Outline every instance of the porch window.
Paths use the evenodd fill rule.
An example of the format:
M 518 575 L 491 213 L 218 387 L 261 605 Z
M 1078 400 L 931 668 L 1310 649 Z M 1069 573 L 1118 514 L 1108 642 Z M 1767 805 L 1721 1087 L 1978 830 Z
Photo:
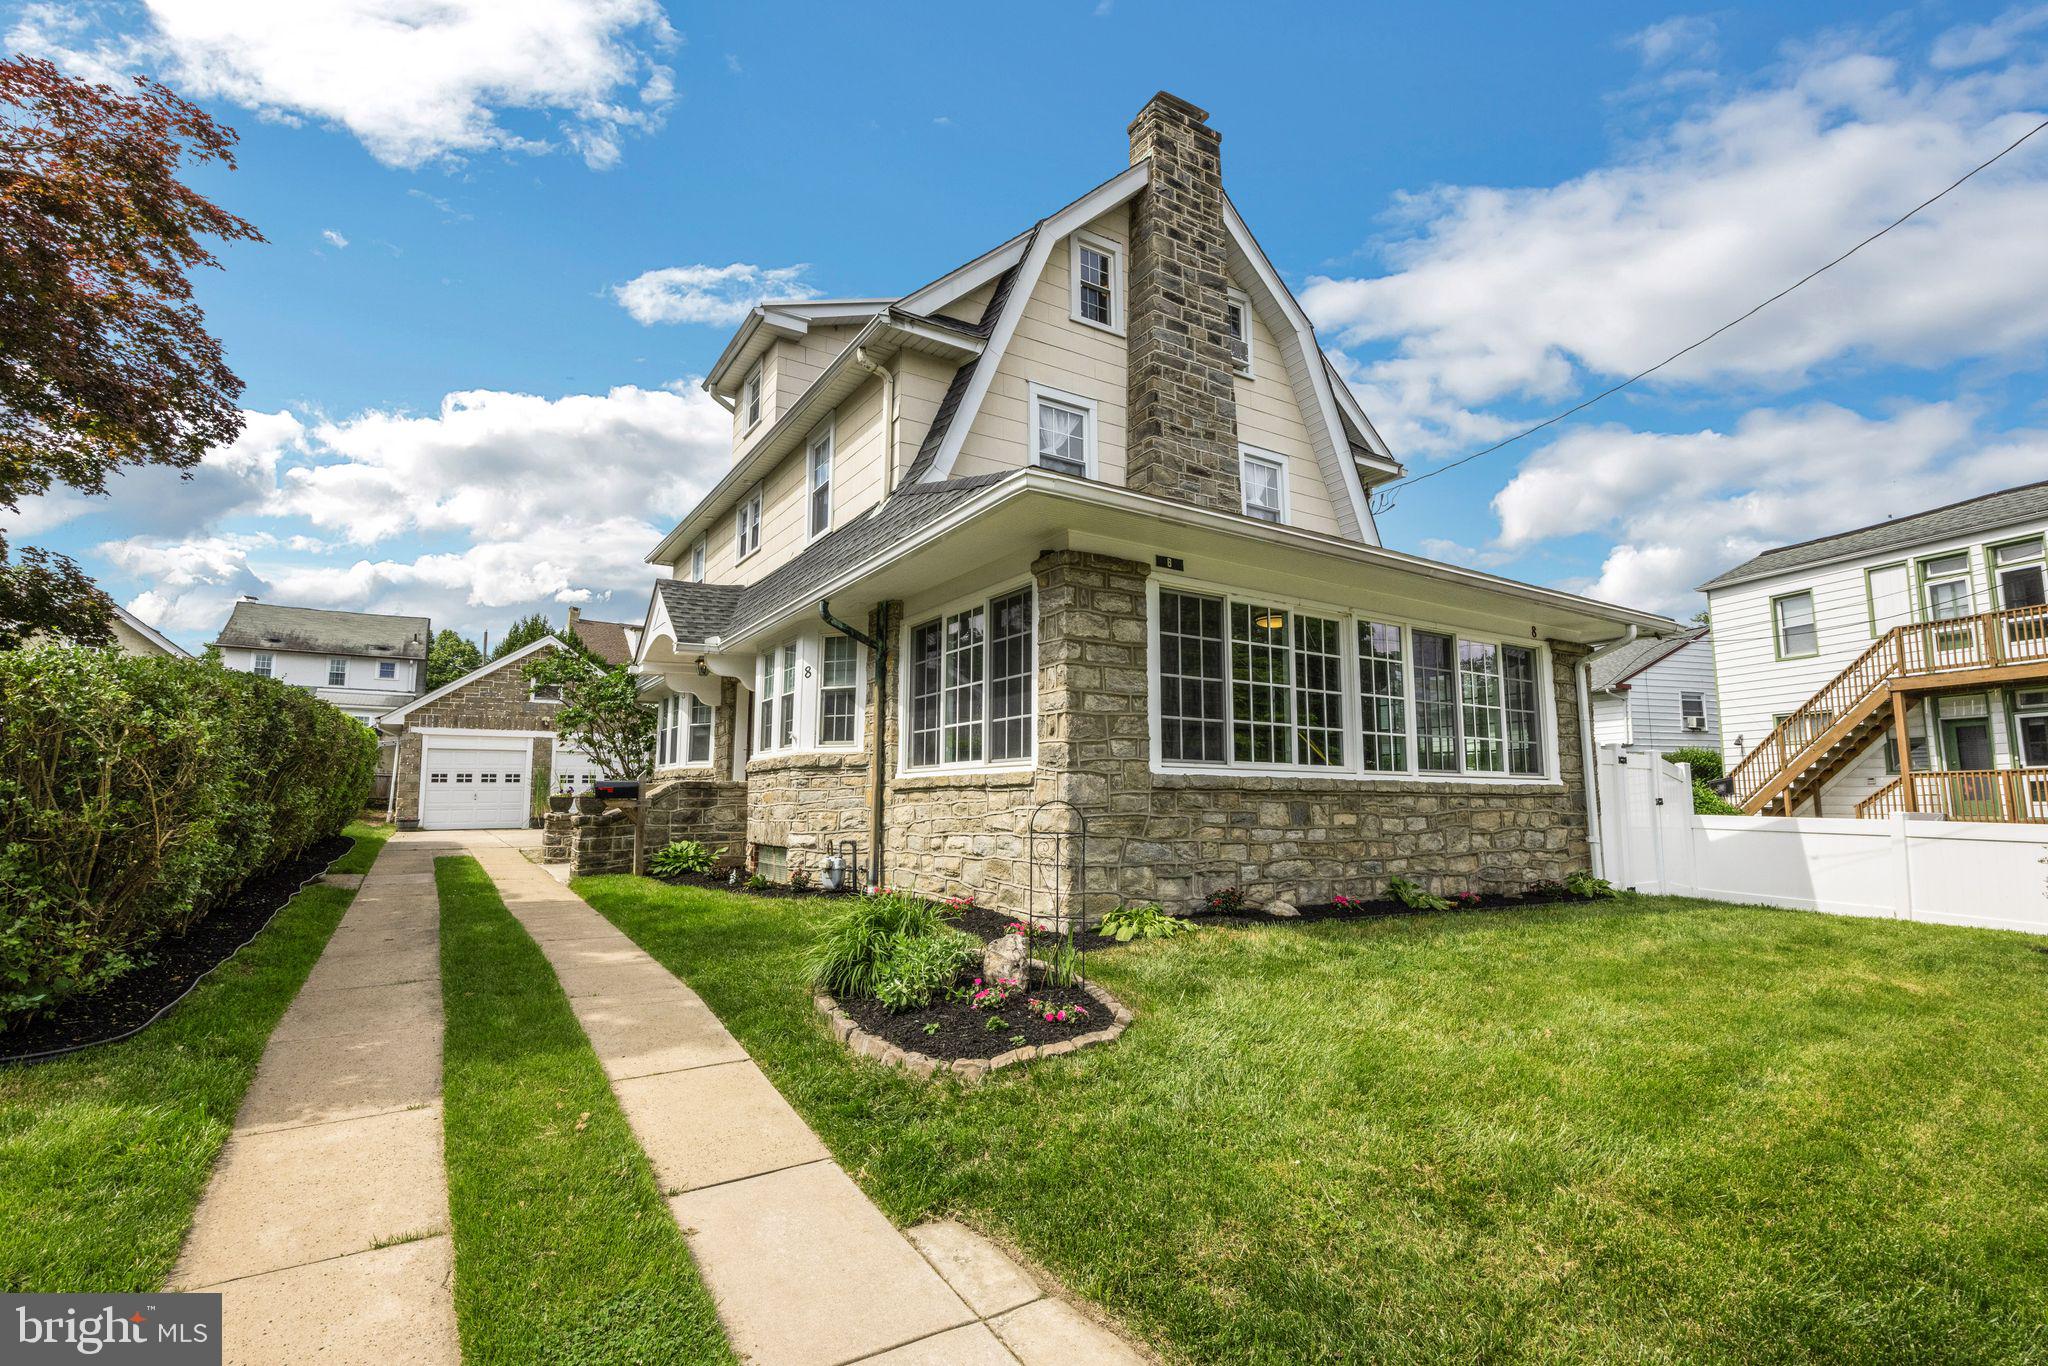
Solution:
M 914 626 L 905 662 L 909 767 L 1009 763 L 1028 759 L 1034 751 L 1035 655 L 1033 590 L 1025 587 Z
M 795 744 L 796 692 L 798 645 L 793 641 L 761 655 L 758 678 L 759 718 L 758 743 L 762 750 L 790 749 Z
M 1967 551 L 1922 563 L 1922 573 L 1926 619 L 1932 621 L 1950 620 L 1972 615 L 1970 561 Z
M 687 763 L 693 765 L 710 763 L 714 708 L 693 696 L 673 694 L 663 699 L 658 708 L 656 767 L 669 767 Z
M 1778 656 L 1782 659 L 1810 656 L 1818 653 L 1813 597 L 1810 590 L 1773 599 L 1772 603 Z
M 657 768 L 673 764 L 676 745 L 676 715 L 680 699 L 673 695 L 663 699 L 657 709 L 656 753 L 655 760 Z
M 1358 623 L 1363 765 L 1369 771 L 1405 771 L 1407 767 L 1405 698 L 1402 628 L 1397 625 L 1362 621 Z
M 851 745 L 855 741 L 858 662 L 856 641 L 846 636 L 829 636 L 823 641 L 819 745 Z
M 687 699 L 689 714 L 686 761 L 691 764 L 707 764 L 711 762 L 715 708 L 699 699 L 692 697 Z
M 2048 592 L 2044 592 L 2044 571 L 2043 538 L 2037 537 L 2030 540 L 1996 547 L 1993 556 L 2000 608 L 2007 609 L 2048 605 Z
M 1162 588 L 1158 595 L 1156 640 L 1159 759 L 1166 763 L 1272 766 L 1305 771 L 1540 778 L 1547 774 L 1545 657 L 1539 648 L 1332 614 L 1265 600 L 1244 601 Z M 1355 731 L 1345 693 L 1355 686 L 1358 718 Z M 1356 664 L 1355 684 L 1345 672 Z
M 1220 598 L 1164 591 L 1160 595 L 1160 696 L 1162 756 L 1171 762 L 1224 763 L 1226 734 L 1223 603 Z

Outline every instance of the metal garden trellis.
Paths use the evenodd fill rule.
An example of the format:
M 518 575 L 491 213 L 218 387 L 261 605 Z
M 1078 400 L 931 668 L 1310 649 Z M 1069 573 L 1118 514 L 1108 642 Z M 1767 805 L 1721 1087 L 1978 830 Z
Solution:
M 1085 935 L 1075 933 L 1085 929 L 1085 895 L 1087 864 L 1087 819 L 1079 808 L 1061 798 L 1037 804 L 1027 823 L 1027 897 L 1025 923 L 1028 961 L 1040 961 L 1036 945 L 1038 934 L 1038 881 L 1042 847 L 1050 850 L 1052 868 L 1049 886 L 1053 935 L 1064 942 L 1075 980 L 1084 980 Z M 1067 814 L 1065 829 L 1041 828 L 1041 818 L 1063 811 Z M 1061 875 L 1064 868 L 1071 877 L 1075 890 L 1070 894 Z

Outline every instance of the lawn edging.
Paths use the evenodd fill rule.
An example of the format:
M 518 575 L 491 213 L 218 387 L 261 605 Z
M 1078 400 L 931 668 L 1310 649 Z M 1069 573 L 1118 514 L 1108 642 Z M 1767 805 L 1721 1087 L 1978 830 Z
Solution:
M 814 1007 L 825 1016 L 834 1038 L 857 1057 L 864 1057 L 927 1079 L 943 1071 L 970 1085 L 979 1084 L 995 1071 L 1039 1059 L 1065 1055 L 1083 1048 L 1110 1043 L 1120 1037 L 1135 1018 L 1132 1012 L 1099 986 L 1085 980 L 1077 985 L 1112 1014 L 1113 1023 L 1103 1029 L 1046 1044 L 1018 1047 L 986 1059 L 966 1058 L 947 1061 L 905 1048 L 861 1028 L 828 992 L 813 992 Z

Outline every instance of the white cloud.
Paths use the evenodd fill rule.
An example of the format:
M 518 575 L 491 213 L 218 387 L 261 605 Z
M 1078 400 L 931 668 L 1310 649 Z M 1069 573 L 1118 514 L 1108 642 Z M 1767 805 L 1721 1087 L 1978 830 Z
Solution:
M 818 297 L 819 291 L 800 280 L 809 267 L 805 264 L 771 268 L 741 262 L 725 266 L 693 265 L 650 270 L 611 290 L 615 299 L 637 321 L 645 325 L 682 322 L 730 325 L 743 319 L 752 308 L 767 300 L 800 300 Z
M 1645 67 L 1662 67 L 1678 61 L 1706 61 L 1715 56 L 1717 27 L 1713 19 L 1703 16 L 1679 15 L 1648 26 L 1623 38 L 1624 45 L 1636 51 Z
M 349 239 L 337 230 L 331 229 L 324 229 L 321 234 L 322 238 L 331 245 L 338 249 L 346 249 L 349 245 Z
M 2009 112 L 2048 99 L 2048 69 L 2035 62 L 1940 78 L 1917 77 L 1889 58 L 1836 50 L 1791 67 L 1776 82 L 1706 103 L 1608 165 L 1561 184 L 1533 189 L 1447 186 L 1404 198 L 1401 235 L 1383 248 L 1395 270 L 1377 278 L 1311 278 L 1301 297 L 1314 319 L 1343 344 L 1361 350 L 1354 383 L 1369 409 L 1411 457 L 1463 447 L 1502 424 L 1474 410 L 1512 400 L 1549 406 L 1662 359 L 1842 251 L 2019 135 L 2037 116 Z M 2040 353 L 2048 325 L 2048 162 L 2037 156 L 2004 163 L 1818 281 L 1658 376 L 1653 385 L 1793 387 L 1821 372 L 1876 363 L 1932 368 L 1973 356 L 2023 363 Z
M 383 0 L 145 0 L 146 30 L 91 40 L 77 11 L 43 5 L 24 12 L 8 36 L 15 47 L 56 57 L 72 68 L 96 75 L 147 64 L 165 73 L 189 96 L 226 98 L 274 119 L 312 120 L 344 127 L 386 165 L 409 167 L 486 151 L 544 152 L 553 148 L 550 129 L 595 168 L 616 164 L 624 136 L 657 128 L 674 94 L 672 73 L 652 55 L 678 41 L 657 0 L 443 0 L 427 6 Z M 531 116 L 532 131 L 514 131 L 501 120 L 507 112 Z
M 1872 418 L 1833 404 L 1751 411 L 1732 429 L 1658 435 L 1609 424 L 1570 432 L 1528 459 L 1492 501 L 1501 526 L 1497 548 L 1519 552 L 1560 536 L 1594 533 L 1616 540 L 1596 576 L 1567 586 L 1605 600 L 1651 609 L 1691 612 L 1696 585 L 1764 549 L 1887 519 L 2034 479 L 2048 466 L 2048 432 L 2013 432 L 1987 437 L 1970 411 L 1953 402 L 1907 406 L 1888 417 Z
M 1989 63 L 2007 57 L 2025 36 L 2048 27 L 2048 5 L 2017 6 L 1986 24 L 1960 26 L 1942 35 L 1934 45 L 1931 55 L 1932 65 L 1943 69 L 1957 69 Z

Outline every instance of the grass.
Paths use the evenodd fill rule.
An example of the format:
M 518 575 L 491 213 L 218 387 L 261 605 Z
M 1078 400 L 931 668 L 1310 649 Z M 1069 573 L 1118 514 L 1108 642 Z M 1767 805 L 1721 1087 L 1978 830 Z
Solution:
M 1213 929 L 1091 957 L 1089 971 L 1139 1014 L 1118 1044 L 1005 1074 L 979 1090 L 927 1084 L 848 1057 L 817 1026 L 799 966 L 822 908 L 615 877 L 578 882 L 578 891 L 703 995 L 876 1201 L 901 1223 L 952 1210 L 1008 1239 L 1182 1361 L 1578 1359 L 1651 1361 L 2048 1359 L 2048 1117 L 2048 957 L 2026 936 L 1665 899 L 1338 924 Z
M 436 859 L 446 1026 L 444 1050 L 444 1128 L 455 1251 L 455 1303 L 465 1362 L 729 1362 L 734 1360 L 684 1242 L 596 1059 L 544 955 L 504 906 L 488 876 L 472 858 Z
M 159 1288 L 175 1262 L 192 1216 L 269 1036 L 354 896 L 348 889 L 315 884 L 294 897 L 253 942 L 215 971 L 166 1017 L 133 1038 L 44 1063 L 0 1068 L 0 1287 L 17 1292 L 146 1292 Z M 358 824 L 346 829 L 359 842 L 343 862 L 368 866 L 390 830 Z

